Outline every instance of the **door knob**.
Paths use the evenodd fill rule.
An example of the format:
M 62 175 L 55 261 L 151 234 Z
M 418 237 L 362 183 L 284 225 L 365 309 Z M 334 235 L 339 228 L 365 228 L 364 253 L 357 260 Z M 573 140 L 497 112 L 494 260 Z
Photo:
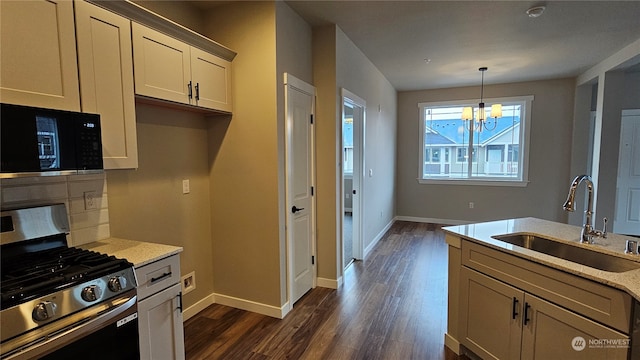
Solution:
M 293 214 L 294 213 L 295 214 L 296 212 L 304 210 L 304 208 L 298 208 L 294 205 L 291 210 Z

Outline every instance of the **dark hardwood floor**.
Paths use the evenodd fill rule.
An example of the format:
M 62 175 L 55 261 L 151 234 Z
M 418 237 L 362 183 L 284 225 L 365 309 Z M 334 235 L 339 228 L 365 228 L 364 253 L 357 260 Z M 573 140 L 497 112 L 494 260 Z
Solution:
M 345 273 L 343 286 L 336 290 L 318 287 L 312 290 L 296 303 L 293 310 L 282 320 L 215 304 L 185 322 L 185 346 L 187 359 L 421 359 L 445 360 L 457 359 L 456 355 L 444 347 L 444 334 L 446 330 L 447 298 L 447 250 L 443 233 L 437 225 L 406 222 L 396 222 L 364 261 L 355 262 Z

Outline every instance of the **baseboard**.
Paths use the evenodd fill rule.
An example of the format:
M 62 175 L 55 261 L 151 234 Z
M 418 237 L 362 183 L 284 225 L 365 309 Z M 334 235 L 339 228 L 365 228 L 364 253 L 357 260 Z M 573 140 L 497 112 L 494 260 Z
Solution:
M 318 277 L 316 283 L 317 286 L 327 288 L 334 289 L 338 289 L 342 284 L 342 276 L 335 280 L 333 279 L 322 278 Z
M 456 355 L 460 355 L 460 345 L 458 341 L 446 332 L 444 338 L 445 346 L 448 348 L 453 351 Z
M 183 311 L 183 321 L 187 321 L 187 320 L 206 308 L 211 305 L 215 303 L 215 298 L 213 294 L 209 294 L 211 295 L 207 296 L 194 304 Z
M 381 231 L 380 231 L 372 241 L 364 250 L 363 259 L 366 259 L 367 255 L 371 252 L 374 247 L 384 236 L 391 227 L 396 220 L 394 217 Z
M 221 294 L 214 294 L 215 303 L 232 307 L 248 311 L 253 312 L 280 319 L 284 318 L 287 312 L 288 303 L 280 307 L 260 303 L 248 300 L 238 298 Z
M 426 218 L 419 217 L 401 216 L 396 216 L 395 219 L 397 221 L 406 221 L 413 222 L 428 223 L 448 225 L 463 225 L 473 223 L 469 221 L 450 219 Z

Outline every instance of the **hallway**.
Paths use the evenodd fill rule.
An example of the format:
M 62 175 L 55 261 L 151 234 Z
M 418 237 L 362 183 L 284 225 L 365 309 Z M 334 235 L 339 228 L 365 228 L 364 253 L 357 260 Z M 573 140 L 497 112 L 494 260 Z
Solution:
M 185 344 L 187 359 L 428 359 L 439 360 L 457 359 L 456 355 L 444 348 L 444 333 L 446 329 L 447 290 L 447 247 L 444 241 L 444 234 L 437 225 L 406 222 L 396 222 L 364 261 L 355 262 L 346 272 L 343 286 L 337 290 L 317 287 L 303 297 L 283 320 L 215 304 L 185 322 Z

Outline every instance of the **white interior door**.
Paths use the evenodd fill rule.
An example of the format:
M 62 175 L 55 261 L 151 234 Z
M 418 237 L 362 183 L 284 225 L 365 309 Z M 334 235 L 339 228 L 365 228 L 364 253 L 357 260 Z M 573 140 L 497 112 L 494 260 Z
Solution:
M 290 301 L 291 306 L 301 297 L 315 285 L 315 263 L 314 259 L 315 249 L 315 221 L 314 180 L 314 149 L 313 110 L 315 88 L 308 84 L 285 73 L 286 131 L 286 165 L 287 175 L 286 180 L 287 202 L 287 233 L 289 260 L 289 273 Z
M 617 233 L 635 235 L 640 235 L 640 110 L 623 112 L 621 127 L 621 133 L 618 164 L 616 207 L 613 230 Z M 625 116 L 625 114 L 634 114 L 630 115 Z

